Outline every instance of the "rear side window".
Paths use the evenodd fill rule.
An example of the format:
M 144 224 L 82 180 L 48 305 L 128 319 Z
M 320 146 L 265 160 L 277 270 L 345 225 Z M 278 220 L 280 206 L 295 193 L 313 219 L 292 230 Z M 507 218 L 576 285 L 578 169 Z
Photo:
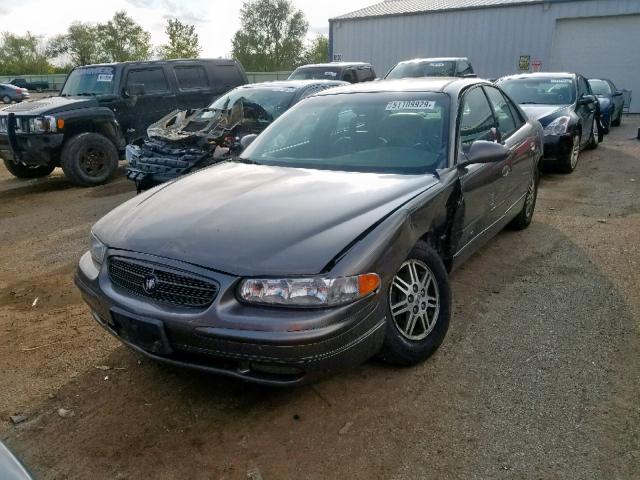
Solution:
M 465 94 L 462 105 L 459 132 L 461 147 L 463 152 L 468 152 L 472 143 L 477 140 L 484 140 L 493 141 L 494 139 L 491 130 L 495 125 L 492 111 L 486 96 L 481 87 L 476 87 Z
M 205 70 L 202 66 L 196 65 L 194 66 L 183 66 L 175 67 L 174 69 L 179 89 L 183 90 L 204 89 L 208 88 L 208 81 Z
M 354 83 L 358 82 L 355 72 L 353 69 L 346 69 L 343 73 L 342 80 L 350 83 Z
M 500 132 L 502 139 L 508 138 L 511 134 L 517 130 L 518 126 L 513 116 L 513 114 L 505 98 L 500 91 L 492 87 L 484 87 L 491 103 L 496 117 L 498 131 Z
M 375 79 L 375 75 L 370 67 L 360 67 L 357 71 L 357 75 L 359 83 L 360 82 L 364 82 L 371 81 Z
M 470 64 L 466 61 L 462 61 L 458 62 L 458 69 L 457 74 L 460 75 L 469 75 L 474 73 L 472 68 Z
M 168 91 L 168 86 L 166 77 L 163 68 L 147 68 L 149 69 L 131 70 L 129 73 L 127 79 L 127 88 L 134 84 L 143 84 L 145 94 L 150 94 L 164 92 Z
M 245 83 L 241 77 L 239 70 L 235 65 L 231 64 L 232 65 L 215 65 L 209 68 L 209 72 L 213 74 L 216 79 L 216 83 L 226 91 L 232 88 Z

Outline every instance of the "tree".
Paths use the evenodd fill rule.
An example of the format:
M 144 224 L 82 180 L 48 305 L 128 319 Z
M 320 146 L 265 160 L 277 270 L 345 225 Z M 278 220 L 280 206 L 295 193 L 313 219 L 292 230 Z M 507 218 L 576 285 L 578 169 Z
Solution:
M 308 28 L 308 23 L 302 11 L 297 9 L 290 0 L 248 0 L 243 3 L 240 15 L 241 27 L 235 34 L 232 40 L 232 56 L 243 64 L 246 69 L 252 71 L 289 70 L 299 63 L 304 50 L 303 42 Z
M 38 74 L 48 73 L 52 67 L 48 60 L 41 38 L 29 32 L 22 36 L 7 32 L 0 34 L 0 75 Z
M 329 53 L 329 47 L 328 40 L 327 36 L 321 35 L 317 35 L 316 38 L 311 41 L 306 50 L 304 54 L 304 63 L 323 63 L 328 61 Z
M 72 66 L 86 65 L 98 63 L 108 60 L 107 59 L 100 43 L 95 40 L 99 37 L 99 26 L 88 23 L 74 22 L 68 29 L 66 34 L 55 36 L 49 43 L 47 50 L 47 54 L 51 57 L 58 57 L 64 55 L 68 56 Z
M 98 34 L 101 41 L 101 47 L 108 61 L 119 62 L 141 60 L 146 60 L 150 58 L 152 51 L 150 40 L 150 33 L 145 30 L 123 11 L 119 11 L 114 14 L 113 18 L 106 23 L 98 25 Z
M 176 19 L 169 19 L 165 28 L 165 32 L 169 39 L 168 44 L 162 45 L 158 50 L 160 57 L 165 59 L 188 58 L 197 58 L 201 51 L 198 35 L 195 32 L 195 26 L 183 23 Z

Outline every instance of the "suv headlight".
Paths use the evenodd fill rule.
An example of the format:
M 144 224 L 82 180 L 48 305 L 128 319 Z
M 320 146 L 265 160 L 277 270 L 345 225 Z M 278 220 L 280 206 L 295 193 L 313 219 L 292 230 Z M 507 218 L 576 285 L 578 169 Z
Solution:
M 562 116 L 555 119 L 549 124 L 544 128 L 544 135 L 562 135 L 566 133 L 570 120 L 570 116 Z
M 281 279 L 245 279 L 239 287 L 239 297 L 246 302 L 266 305 L 308 307 L 326 307 L 347 304 L 364 297 L 376 291 L 380 285 L 380 277 L 374 273 L 348 277 L 328 278 L 316 277 Z
M 101 265 L 103 262 L 106 255 L 107 246 L 98 239 L 92 231 L 90 238 L 90 253 L 92 258 L 96 264 Z
M 53 132 L 57 131 L 56 119 L 52 116 L 44 116 L 42 117 L 37 117 L 29 118 L 28 122 L 29 128 L 29 133 L 46 133 Z

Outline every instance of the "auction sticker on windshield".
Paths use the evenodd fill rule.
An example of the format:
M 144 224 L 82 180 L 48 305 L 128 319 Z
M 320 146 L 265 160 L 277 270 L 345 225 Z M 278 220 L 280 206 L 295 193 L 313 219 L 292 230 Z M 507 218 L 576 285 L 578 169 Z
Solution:
M 418 100 L 413 100 L 411 101 L 392 101 L 388 103 L 385 109 L 389 111 L 402 110 L 433 110 L 435 107 L 436 101 Z
M 113 75 L 111 74 L 99 74 L 97 80 L 99 82 L 111 82 L 113 78 Z

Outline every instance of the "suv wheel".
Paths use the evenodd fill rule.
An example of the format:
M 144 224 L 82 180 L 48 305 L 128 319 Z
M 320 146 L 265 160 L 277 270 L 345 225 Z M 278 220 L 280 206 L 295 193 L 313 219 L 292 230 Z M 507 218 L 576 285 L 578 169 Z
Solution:
M 69 181 L 80 186 L 93 186 L 102 184 L 108 181 L 115 172 L 118 165 L 118 153 L 116 148 L 110 140 L 101 134 L 86 132 L 72 138 L 64 145 L 61 156 L 61 165 Z
M 55 168 L 54 164 L 42 166 L 30 166 L 15 162 L 10 160 L 4 159 L 4 164 L 8 171 L 14 176 L 18 178 L 29 179 L 43 177 L 49 175 Z
M 451 293 L 447 272 L 438 254 L 424 242 L 420 241 L 416 244 L 406 260 L 400 265 L 388 288 L 387 330 L 380 356 L 387 362 L 400 365 L 414 365 L 424 360 L 436 351 L 442 342 L 448 329 L 451 312 Z

